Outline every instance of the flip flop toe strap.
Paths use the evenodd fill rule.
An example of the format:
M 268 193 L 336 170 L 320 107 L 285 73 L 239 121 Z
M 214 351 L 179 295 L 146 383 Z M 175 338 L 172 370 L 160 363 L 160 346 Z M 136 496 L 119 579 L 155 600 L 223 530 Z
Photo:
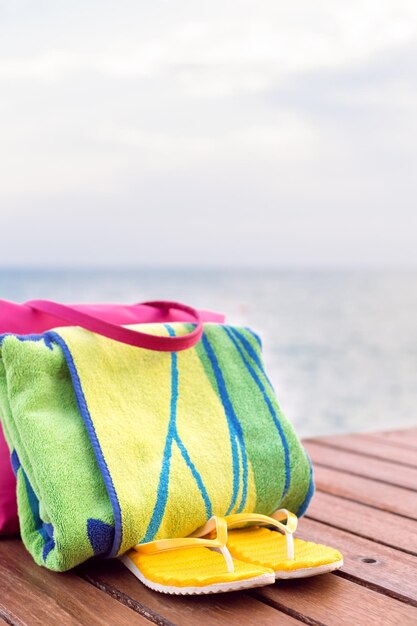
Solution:
M 228 573 L 234 573 L 234 563 L 231 555 L 227 547 L 227 524 L 225 519 L 214 516 L 207 522 L 188 537 L 184 538 L 163 539 L 135 545 L 133 549 L 138 553 L 151 555 L 173 550 L 190 549 L 201 547 L 205 547 L 220 553 L 224 557 L 226 564 Z M 209 538 L 205 536 L 215 531 L 215 538 Z
M 230 515 L 225 518 L 228 529 L 240 527 L 245 524 L 253 524 L 272 527 L 284 534 L 286 538 L 287 556 L 288 560 L 294 560 L 294 543 L 293 536 L 296 530 L 298 523 L 298 518 L 292 513 L 286 509 L 279 509 L 273 513 L 271 517 L 260 514 L 251 514 L 243 513 Z M 285 525 L 281 522 L 286 520 Z

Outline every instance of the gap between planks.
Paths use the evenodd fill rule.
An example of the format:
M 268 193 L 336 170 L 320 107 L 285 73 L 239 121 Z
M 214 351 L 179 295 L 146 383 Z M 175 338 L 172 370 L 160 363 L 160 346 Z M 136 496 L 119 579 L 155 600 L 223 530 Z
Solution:
M 52 572 L 37 565 L 18 539 L 3 538 L 0 542 L 0 575 L 1 585 L 0 614 L 7 624 L 18 625 L 42 626 L 49 623 L 58 623 L 62 626 L 73 626 L 77 624 L 89 624 L 89 626 L 105 626 L 110 623 L 116 623 L 122 626 L 137 624 L 138 626 L 148 624 L 147 620 L 87 583 L 73 572 L 60 573 Z M 50 616 L 54 616 L 54 622 L 51 622 Z M 100 606 L 100 613 L 96 610 Z
M 309 519 L 302 519 L 300 523 L 299 536 L 304 539 L 331 545 L 342 552 L 344 559 L 344 567 L 337 575 L 346 575 L 354 579 L 357 584 L 363 584 L 401 601 L 417 607 L 417 577 L 416 558 L 394 549 L 357 536 L 345 531 L 330 527 L 325 524 Z
M 417 492 L 394 486 L 367 478 L 347 473 L 342 470 L 315 465 L 314 476 L 317 490 L 335 495 L 348 500 L 365 504 L 374 508 L 396 514 L 412 520 L 417 520 Z
M 304 444 L 314 443 L 331 448 L 331 449 L 342 450 L 354 453 L 360 456 L 365 456 L 371 458 L 375 458 L 384 461 L 392 461 L 398 465 L 417 468 L 417 455 L 414 450 L 394 445 L 382 439 L 376 439 L 369 435 L 354 435 L 342 435 L 328 436 L 321 438 L 308 438 L 303 441 Z
M 417 609 L 362 585 L 358 585 L 348 579 L 332 574 L 296 581 L 287 581 L 252 591 L 254 596 L 261 597 L 272 606 L 282 610 L 291 610 L 303 617 L 303 621 L 308 624 L 326 624 L 326 626 L 339 626 L 343 624 L 352 624 L 364 626 L 370 624 L 384 624 L 384 626 L 402 626 L 415 625 L 417 618 Z
M 143 614 L 144 609 L 150 616 L 157 615 L 171 622 L 183 626 L 193 626 L 197 623 L 206 626 L 222 623 L 226 623 L 231 626 L 242 626 L 247 620 L 249 615 L 256 622 L 266 626 L 273 626 L 278 622 L 286 626 L 296 626 L 300 623 L 292 616 L 271 607 L 260 599 L 253 598 L 246 592 L 236 592 L 203 596 L 175 596 L 158 593 L 149 589 L 134 577 L 121 562 L 115 560 L 106 562 L 97 572 L 97 567 L 85 566 L 79 570 L 79 574 L 82 578 L 100 589 L 130 608 Z
M 410 428 L 408 429 L 403 429 L 399 430 L 375 432 L 371 432 L 368 436 L 379 441 L 383 441 L 390 444 L 399 446 L 411 449 L 417 452 L 417 428 Z
M 405 466 L 400 466 L 395 462 L 391 460 L 387 461 L 348 451 L 329 447 L 316 442 L 305 442 L 305 446 L 314 465 L 331 468 L 351 474 L 374 480 L 413 491 L 417 491 L 417 468 Z
M 330 527 L 337 528 L 406 553 L 417 556 L 417 524 L 414 520 L 372 507 L 368 505 L 343 498 L 336 495 L 317 490 L 306 514 L 306 519 L 312 519 L 325 524 Z M 390 532 L 394 527 L 396 532 Z
M 355 594 L 357 586 L 373 591 L 368 597 L 361 591 L 360 598 L 375 602 L 375 593 L 385 598 L 384 603 L 378 602 L 385 612 L 390 605 L 397 615 L 404 618 L 404 623 L 412 623 L 409 618 L 412 613 L 417 621 L 417 612 L 414 607 L 412 611 L 399 609 L 398 602 L 409 607 L 417 606 L 416 587 L 415 560 L 391 548 L 375 545 L 373 542 L 356 537 L 347 532 L 331 529 L 324 524 L 305 519 L 300 522 L 300 535 L 306 539 L 324 541 L 341 549 L 345 557 L 345 573 L 340 575 L 349 582 L 343 583 L 342 590 L 349 590 L 349 594 L 338 598 L 337 603 L 341 605 L 345 614 L 349 612 L 348 606 Z M 200 603 L 208 600 L 200 598 L 170 598 L 165 596 L 161 599 L 160 594 L 154 594 L 145 588 L 128 572 L 124 572 L 120 563 L 109 564 L 99 572 L 92 572 L 89 577 L 93 584 L 105 585 L 109 590 L 113 589 L 143 606 L 147 606 L 166 615 L 166 608 L 170 604 L 169 611 L 180 611 L 182 618 L 184 605 L 190 610 L 190 602 L 205 612 L 208 608 Z M 228 600 L 233 598 L 227 594 L 228 598 L 224 596 L 216 599 L 209 597 L 209 609 L 220 611 L 228 610 L 233 612 L 233 617 L 228 623 L 239 624 L 245 618 L 240 614 L 235 614 L 235 606 L 227 606 Z M 278 607 L 275 603 L 274 608 L 279 609 L 290 617 L 309 623 L 316 623 L 320 620 L 281 602 Z M 280 593 L 279 588 L 284 583 L 280 582 L 273 587 L 279 590 L 272 592 L 269 587 L 249 593 L 252 597 L 254 592 L 258 600 L 264 599 L 271 606 L 270 595 Z M 254 613 L 254 607 L 248 607 L 246 594 L 240 594 L 238 602 L 239 609 L 244 609 L 246 615 Z M 325 582 L 330 577 L 340 590 L 341 583 L 336 583 L 337 576 L 331 575 L 318 578 Z M 376 564 L 372 565 L 362 562 L 365 557 L 375 557 Z M 191 623 L 181 619 L 180 623 L 193 624 L 198 617 L 194 611 Z M 287 585 L 311 585 L 306 581 L 298 582 L 292 581 Z M 357 615 L 358 607 L 353 607 L 351 618 Z M 168 618 L 176 622 L 171 614 L 167 614 Z M 262 622 L 269 623 L 263 615 Z M 328 583 L 322 582 L 325 590 Z M 323 602 L 327 591 L 323 591 Z M 165 608 L 161 611 L 161 601 Z M 366 607 L 362 607 L 365 616 Z M 260 622 L 260 614 L 256 618 Z M 219 606 L 223 602 L 223 609 Z M 260 610 L 258 605 L 256 612 Z

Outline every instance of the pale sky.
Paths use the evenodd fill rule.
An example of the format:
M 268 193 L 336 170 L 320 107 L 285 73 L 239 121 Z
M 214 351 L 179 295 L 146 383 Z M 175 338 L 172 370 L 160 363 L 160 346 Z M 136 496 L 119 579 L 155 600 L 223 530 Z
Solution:
M 417 266 L 417 2 L 404 0 L 228 1 L 128 1 L 0 0 L 0 198 L 1 228 L 0 265 L 246 265 L 288 267 L 356 267 Z

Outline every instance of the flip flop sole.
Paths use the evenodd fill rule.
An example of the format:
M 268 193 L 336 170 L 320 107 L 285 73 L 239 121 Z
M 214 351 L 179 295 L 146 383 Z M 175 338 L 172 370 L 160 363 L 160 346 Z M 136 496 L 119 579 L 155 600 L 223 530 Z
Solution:
M 227 582 L 223 582 L 201 586 L 177 586 L 160 584 L 147 578 L 127 555 L 120 557 L 120 559 L 125 565 L 144 585 L 155 591 L 167 594 L 180 595 L 200 595 L 229 592 L 263 586 L 275 583 L 275 577 L 273 573 L 264 573 L 254 577 L 250 578 Z
M 277 570 L 275 573 L 276 580 L 285 579 L 285 580 L 312 577 L 318 575 L 332 572 L 339 569 L 343 566 L 343 559 L 335 562 L 313 567 L 296 569 L 291 571 Z
M 333 571 L 343 566 L 343 558 L 340 552 L 328 546 L 294 538 L 295 560 L 288 559 L 286 541 L 285 537 L 276 531 L 261 527 L 251 527 L 237 530 L 230 530 L 228 538 L 227 546 L 233 558 L 249 563 L 263 567 L 271 568 L 275 573 L 276 579 L 288 579 L 309 577 Z

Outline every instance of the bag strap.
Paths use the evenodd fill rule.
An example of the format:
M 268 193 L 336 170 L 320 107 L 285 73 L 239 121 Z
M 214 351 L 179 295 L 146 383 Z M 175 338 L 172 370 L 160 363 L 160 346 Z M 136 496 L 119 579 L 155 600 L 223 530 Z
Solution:
M 186 335 L 178 336 L 159 336 L 148 334 L 105 321 L 88 313 L 82 312 L 70 306 L 47 300 L 32 300 L 24 303 L 33 309 L 74 325 L 80 326 L 88 330 L 119 342 L 146 349 L 156 351 L 171 352 L 184 350 L 193 347 L 200 339 L 203 332 L 202 320 L 198 311 L 192 307 L 179 303 L 167 301 L 154 301 L 142 303 L 148 306 L 154 307 L 163 311 L 173 308 L 191 315 L 195 320 L 196 328 Z

